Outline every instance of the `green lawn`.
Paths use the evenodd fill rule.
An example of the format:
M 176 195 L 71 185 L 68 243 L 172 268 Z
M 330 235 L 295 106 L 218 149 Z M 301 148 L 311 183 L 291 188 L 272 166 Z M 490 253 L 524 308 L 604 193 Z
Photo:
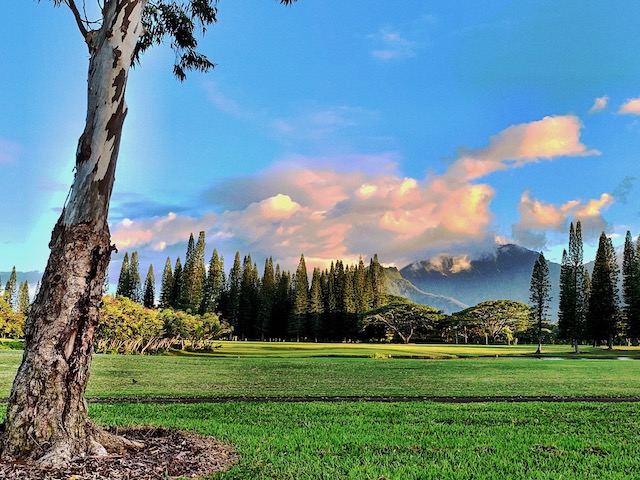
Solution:
M 90 404 L 90 415 L 104 425 L 152 425 L 174 427 L 216 437 L 233 444 L 241 458 L 230 471 L 217 475 L 215 479 L 370 479 L 374 480 L 447 479 L 633 479 L 640 470 L 640 403 L 508 403 L 444 404 L 417 401 L 389 403 L 357 402 L 315 402 L 289 403 L 236 401 L 232 403 L 175 404 L 133 403 Z M 225 343 L 216 353 L 146 356 L 95 355 L 88 397 L 108 399 L 170 397 L 402 396 L 524 396 L 553 395 L 640 396 L 640 361 L 612 359 L 638 356 L 638 349 L 620 349 L 611 354 L 598 348 L 576 357 L 565 347 L 552 347 L 546 360 L 530 356 L 531 347 L 442 346 L 271 344 Z M 21 351 L 0 350 L 0 396 L 7 396 L 21 356 Z M 396 356 L 421 357 L 437 356 L 436 352 L 449 359 L 387 358 Z M 566 360 L 552 360 L 563 355 Z
M 197 397 L 355 396 L 547 396 L 551 395 L 640 396 L 640 361 L 606 360 L 587 359 L 553 360 L 524 357 L 499 357 L 438 360 L 361 358 L 355 357 L 217 357 L 193 355 L 177 356 L 149 356 L 96 355 L 87 394 L 91 398 Z M 19 351 L 1 350 L 0 355 L 0 397 L 7 397 L 21 356 Z
M 219 479 L 359 479 L 419 480 L 432 479 L 635 479 L 640 468 L 640 421 L 637 404 L 554 404 L 540 403 L 518 404 L 485 403 L 477 404 L 436 404 L 428 402 L 393 403 L 387 404 L 360 402 L 328 403 L 239 403 L 226 404 L 172 405 L 135 404 L 91 405 L 91 414 L 98 422 L 111 425 L 162 425 L 215 436 L 234 445 L 241 459 L 230 471 L 213 477 Z

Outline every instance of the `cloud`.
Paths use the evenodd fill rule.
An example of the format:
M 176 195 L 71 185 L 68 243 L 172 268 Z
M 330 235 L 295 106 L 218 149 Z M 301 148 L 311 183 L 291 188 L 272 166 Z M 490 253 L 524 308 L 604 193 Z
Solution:
M 419 46 L 418 42 L 409 39 L 397 30 L 390 27 L 384 27 L 374 34 L 369 35 L 369 38 L 378 45 L 370 52 L 371 56 L 382 61 L 387 61 L 403 59 L 414 57 Z
M 242 119 L 249 120 L 256 120 L 260 115 L 254 111 L 241 106 L 236 100 L 231 98 L 222 92 L 216 82 L 209 81 L 205 83 L 205 89 L 208 97 L 212 104 L 219 110 L 231 116 Z
M 608 105 L 609 97 L 607 96 L 603 96 L 601 97 L 597 97 L 589 111 L 589 114 L 591 114 L 603 111 L 607 106 Z
M 21 146 L 14 142 L 1 138 L 0 139 L 0 165 L 13 163 L 17 161 L 18 156 L 21 151 Z
M 552 204 L 543 202 L 532 198 L 528 190 L 522 194 L 518 209 L 520 216 L 519 222 L 512 226 L 512 235 L 517 242 L 524 246 L 538 249 L 544 246 L 546 242 L 546 232 L 563 232 L 568 231 L 568 221 L 581 221 L 584 237 L 594 237 L 609 226 L 603 216 L 603 212 L 615 201 L 611 194 L 604 193 L 598 198 L 585 201 L 572 200 L 557 206 Z
M 621 114 L 625 114 L 640 115 L 640 98 L 632 98 L 634 99 L 629 99 L 619 108 L 618 113 Z
M 626 176 L 622 181 L 616 188 L 613 193 L 614 197 L 618 203 L 627 204 L 628 196 L 633 192 L 636 179 L 636 177 L 630 176 Z
M 588 150 L 586 146 L 580 142 L 580 131 L 582 126 L 578 118 L 571 115 L 565 116 L 548 116 L 538 121 L 511 126 L 494 136 L 490 138 L 488 146 L 482 149 L 467 152 L 456 160 L 450 168 L 447 174 L 466 181 L 477 179 L 497 171 L 520 167 L 528 163 L 537 162 L 541 159 L 550 159 L 563 156 L 579 156 L 600 155 L 598 150 Z
M 222 181 L 207 191 L 205 198 L 217 213 L 209 212 L 197 218 L 177 213 L 145 219 L 122 220 L 111 227 L 118 246 L 133 247 L 144 245 L 161 250 L 184 241 L 190 233 L 205 230 L 210 241 L 220 249 L 239 250 L 260 257 L 271 255 L 287 268 L 295 268 L 301 253 L 318 264 L 336 259 L 353 259 L 378 253 L 382 261 L 402 266 L 421 258 L 430 258 L 444 252 L 450 257 L 470 252 L 475 244 L 486 246 L 495 242 L 494 219 L 491 206 L 495 193 L 493 186 L 477 181 L 493 171 L 519 167 L 539 159 L 592 154 L 579 140 L 581 124 L 575 117 L 546 117 L 539 121 L 509 127 L 492 138 L 486 148 L 464 153 L 441 175 L 431 175 L 424 179 L 407 177 L 397 171 L 398 155 L 393 152 L 371 155 L 329 155 L 321 157 L 291 156 L 268 169 L 251 176 Z M 538 201 L 525 191 L 518 207 L 521 219 L 512 231 L 520 238 L 541 238 L 540 231 L 564 229 L 568 215 L 578 216 L 594 225 L 603 220 L 600 214 L 614 200 L 607 194 L 586 202 L 576 200 L 557 206 Z M 461 256 L 451 268 L 464 268 L 465 264 Z M 329 116 L 322 120 L 331 124 L 338 120 Z

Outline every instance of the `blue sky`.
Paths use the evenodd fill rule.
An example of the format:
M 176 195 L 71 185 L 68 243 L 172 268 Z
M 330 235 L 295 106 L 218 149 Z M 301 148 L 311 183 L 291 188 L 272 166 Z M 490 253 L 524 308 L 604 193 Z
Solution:
M 110 216 L 113 239 L 121 251 L 114 259 L 115 276 L 123 252 L 138 250 L 143 270 L 152 261 L 158 272 L 167 256 L 184 255 L 189 232 L 207 231 L 207 257 L 215 246 L 230 264 L 237 249 L 261 263 L 267 254 L 292 269 L 303 252 L 311 265 L 378 253 L 382 262 L 401 267 L 412 261 L 448 253 L 464 262 L 497 243 L 512 242 L 547 253 L 547 257 L 559 261 L 570 221 L 581 219 L 591 258 L 598 234 L 604 229 L 620 245 L 627 229 L 635 236 L 640 233 L 640 58 L 640 36 L 637 32 L 639 2 L 545 1 L 448 2 L 355 0 L 301 0 L 290 8 L 269 0 L 223 0 L 219 6 L 219 21 L 199 44 L 217 67 L 208 74 L 191 74 L 184 84 L 172 78 L 172 51 L 161 46 L 148 54 L 130 76 L 127 97 L 129 104 Z M 51 3 L 25 0 L 0 2 L 0 187 L 4 206 L 0 222 L 0 270 L 42 270 L 47 262 L 49 236 L 71 184 L 75 147 L 84 122 L 87 51 L 68 11 Z

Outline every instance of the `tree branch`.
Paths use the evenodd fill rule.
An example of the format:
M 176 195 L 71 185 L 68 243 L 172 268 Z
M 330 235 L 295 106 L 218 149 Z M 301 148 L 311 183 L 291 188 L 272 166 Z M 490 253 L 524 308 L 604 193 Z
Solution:
M 75 2 L 75 0 L 64 0 L 64 2 L 71 10 L 74 16 L 77 25 L 86 42 L 87 41 L 88 31 L 83 20 Z

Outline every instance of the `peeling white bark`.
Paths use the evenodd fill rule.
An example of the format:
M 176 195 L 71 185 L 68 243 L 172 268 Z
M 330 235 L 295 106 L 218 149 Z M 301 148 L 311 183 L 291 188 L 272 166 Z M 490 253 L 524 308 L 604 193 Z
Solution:
M 85 129 L 79 141 L 76 159 L 76 173 L 69 199 L 53 232 L 50 246 L 51 252 L 38 295 L 30 311 L 25 330 L 25 352 L 12 389 L 0 444 L 0 454 L 3 459 L 35 460 L 44 465 L 62 465 L 73 457 L 91 454 L 104 454 L 107 449 L 137 446 L 120 438 L 114 439 L 94 425 L 87 417 L 87 407 L 84 395 L 89 378 L 94 332 L 97 325 L 104 277 L 111 253 L 110 236 L 107 221 L 109 202 L 113 186 L 122 128 L 127 109 L 124 99 L 128 74 L 135 46 L 142 31 L 141 16 L 147 0 L 106 0 L 103 11 L 103 23 L 100 29 L 87 34 L 90 55 L 87 115 Z

